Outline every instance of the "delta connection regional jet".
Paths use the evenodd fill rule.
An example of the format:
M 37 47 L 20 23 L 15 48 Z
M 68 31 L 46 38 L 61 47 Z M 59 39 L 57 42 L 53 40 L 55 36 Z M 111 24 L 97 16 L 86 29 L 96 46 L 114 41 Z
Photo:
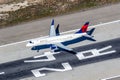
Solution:
M 69 52 L 73 52 L 71 53 L 75 54 L 77 53 L 73 51 L 73 49 L 67 47 L 63 44 L 61 43 L 66 42 L 77 38 L 84 37 L 90 40 L 95 41 L 91 35 L 95 29 L 95 28 L 90 29 L 92 30 L 87 31 L 87 30 L 89 23 L 90 22 L 87 22 L 83 25 L 81 29 L 73 34 L 61 35 L 59 33 L 59 23 L 58 25 L 56 29 L 55 30 L 54 23 L 54 18 L 51 23 L 50 32 L 49 37 L 40 39 L 38 40 L 39 39 L 34 39 L 28 42 L 26 46 L 27 47 L 32 47 L 37 46 L 44 45 L 48 44 L 46 45 L 52 45 L 49 47 L 53 50 L 57 49 L 58 48 L 64 49 L 65 50 Z

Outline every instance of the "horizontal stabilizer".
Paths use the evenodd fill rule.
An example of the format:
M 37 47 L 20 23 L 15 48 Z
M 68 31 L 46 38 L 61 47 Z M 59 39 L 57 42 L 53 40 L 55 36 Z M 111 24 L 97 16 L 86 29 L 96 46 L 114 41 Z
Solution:
M 88 37 L 86 37 L 86 39 L 92 41 L 97 41 L 95 39 Z
M 93 41 L 97 41 L 94 39 L 93 40 L 93 36 L 89 35 L 85 35 L 82 37 L 84 37 L 89 40 Z
M 94 33 L 95 28 L 93 28 L 89 31 L 87 31 L 88 36 L 89 35 L 92 35 L 93 31 Z

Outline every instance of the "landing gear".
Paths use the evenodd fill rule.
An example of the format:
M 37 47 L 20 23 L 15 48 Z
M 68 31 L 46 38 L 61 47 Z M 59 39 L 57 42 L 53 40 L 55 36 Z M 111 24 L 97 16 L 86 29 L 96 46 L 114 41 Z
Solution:
M 39 50 L 36 51 L 39 52 Z

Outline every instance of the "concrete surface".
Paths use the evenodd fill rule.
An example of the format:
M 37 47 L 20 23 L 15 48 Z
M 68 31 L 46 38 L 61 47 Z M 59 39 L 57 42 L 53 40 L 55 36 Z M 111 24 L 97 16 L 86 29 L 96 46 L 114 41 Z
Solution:
M 86 21 L 90 21 L 90 25 L 93 25 L 101 23 L 108 22 L 116 20 L 120 20 L 120 2 L 119 4 L 111 5 L 112 6 L 107 6 L 99 8 L 86 11 L 80 12 L 75 13 L 61 16 L 54 17 L 42 19 L 25 23 L 18 25 L 3 29 L 0 29 L 0 45 L 11 43 L 17 42 L 29 39 L 36 38 L 41 36 L 45 36 L 48 35 L 49 31 L 50 23 L 52 18 L 56 19 L 55 20 L 55 22 L 56 26 L 59 22 L 60 26 L 60 32 L 76 29 L 80 28 Z
M 77 13 L 66 15 L 55 17 L 54 18 L 56 22 L 55 21 L 56 26 L 58 23 L 61 24 L 60 29 L 60 31 L 64 31 L 76 29 L 80 28 L 84 23 L 84 22 L 89 21 L 91 22 L 91 25 L 97 24 L 105 22 L 113 21 L 118 20 L 117 22 L 107 24 L 103 25 L 97 26 L 95 31 L 93 34 L 94 38 L 98 41 L 94 42 L 88 41 L 87 40 L 76 44 L 70 45 L 68 47 L 74 48 L 74 47 L 95 43 L 112 39 L 120 37 L 120 21 L 119 23 L 120 17 L 120 4 L 115 4 L 115 5 L 103 7 L 101 8 Z M 0 63 L 3 63 L 16 60 L 25 58 L 40 54 L 42 52 L 47 50 L 41 50 L 42 51 L 38 53 L 35 51 L 31 51 L 30 48 L 26 48 L 25 45 L 26 45 L 26 41 L 24 41 L 29 39 L 38 37 L 48 35 L 49 31 L 50 21 L 51 23 L 51 18 L 47 19 L 42 19 L 31 22 L 26 23 L 11 27 L 3 29 L 0 30 L 0 45 L 1 43 L 0 50 Z M 119 58 L 115 59 L 107 60 L 105 61 L 96 63 L 83 66 L 74 68 L 74 71 L 67 72 L 61 73 L 52 73 L 47 76 L 48 77 L 40 78 L 35 78 L 35 80 L 37 80 L 41 79 L 45 80 L 53 78 L 56 79 L 57 78 L 54 78 L 56 76 L 62 80 L 66 80 L 66 77 L 70 78 L 68 80 L 73 79 L 71 80 L 75 80 L 81 78 L 82 80 L 86 80 L 87 77 L 85 76 L 90 76 L 89 79 L 89 80 L 93 80 L 93 77 L 96 77 L 96 79 L 105 78 L 110 76 L 119 75 L 119 72 L 117 72 L 119 70 L 119 66 L 115 66 L 113 65 L 118 65 L 119 61 Z M 24 79 L 22 80 L 34 80 L 33 76 L 32 78 Z M 6 45 L 3 44 L 7 44 L 9 43 L 14 43 L 14 44 Z M 105 72 L 104 71 L 105 69 L 107 72 L 108 70 L 109 75 Z M 112 73 L 110 72 L 109 72 L 111 70 L 116 71 Z M 90 73 L 92 69 L 93 73 L 93 74 Z M 81 76 L 79 75 L 83 75 L 86 77 Z M 19 43 L 15 43 L 13 42 L 17 42 Z M 23 42 L 20 42 L 17 41 L 21 41 Z M 50 49 L 46 49 L 48 50 Z M 97 74 L 96 72 L 97 70 Z M 5 46 L 2 46 L 3 45 Z M 71 74 L 68 74 L 69 73 Z M 100 77 L 101 76 L 103 77 Z
M 29 60 L 33 59 L 32 57 L 25 59 L 15 61 L 6 63 L 0 65 L 0 71 L 5 72 L 5 74 L 0 75 L 0 79 L 3 80 L 20 80 L 18 79 L 27 80 L 56 80 L 57 77 L 57 80 L 99 80 L 105 77 L 112 76 L 119 74 L 120 74 L 119 69 L 120 69 L 119 64 L 120 66 L 120 50 L 119 52 L 120 46 L 120 38 L 118 38 L 116 39 L 107 41 L 94 44 L 92 44 L 84 46 L 74 48 L 75 51 L 79 52 L 81 53 L 79 53 L 75 55 L 63 51 L 63 52 L 56 54 L 52 55 L 55 57 L 55 60 L 43 61 L 40 62 L 24 63 L 24 60 Z M 102 56 L 86 59 L 80 59 L 79 60 L 80 56 L 78 58 L 78 54 L 82 54 L 81 52 L 83 52 L 91 50 L 90 52 L 94 50 L 92 49 L 97 49 L 97 51 L 101 49 L 108 47 L 106 46 L 111 46 L 111 48 L 103 50 L 104 51 L 99 51 L 100 54 L 103 54 L 107 52 L 110 52 L 114 50 L 115 52 Z M 38 69 L 42 69 L 44 70 L 38 72 L 45 73 L 46 75 L 46 76 L 35 78 L 32 73 L 31 71 Z M 68 63 L 71 68 L 70 70 L 62 72 L 59 72 L 62 69 L 64 69 L 61 64 L 63 63 Z M 40 60 L 47 59 L 45 56 L 43 57 L 37 58 L 37 60 Z M 57 71 L 55 71 L 53 69 L 52 73 L 48 73 L 51 72 L 50 68 L 51 68 L 54 69 L 61 69 Z M 44 68 L 49 68 L 49 69 L 47 70 Z M 25 77 L 29 77 L 30 78 L 25 78 Z M 85 57 L 87 57 L 86 55 Z M 36 60 L 35 58 L 34 60 Z M 67 68 L 68 70 L 68 67 Z
M 29 57 L 40 54 L 42 52 L 47 51 L 45 50 L 49 50 L 51 49 L 46 49 L 40 50 L 40 52 L 35 51 L 31 50 L 31 46 L 30 48 L 26 47 L 27 42 L 25 40 L 24 42 L 16 43 L 11 45 L 3 46 L 0 47 L 0 55 L 1 53 L 0 58 L 0 63 L 4 63 L 10 61 L 12 61 L 20 59 Z M 119 19 L 118 21 L 111 23 L 110 23 L 103 25 L 97 26 L 95 32 L 93 34 L 94 38 L 98 41 L 95 42 L 87 40 L 80 42 L 76 44 L 69 45 L 68 47 L 73 48 L 79 46 L 85 45 L 93 43 L 97 43 L 98 42 L 112 39 L 117 38 L 120 36 L 119 29 L 120 31 L 120 24 Z

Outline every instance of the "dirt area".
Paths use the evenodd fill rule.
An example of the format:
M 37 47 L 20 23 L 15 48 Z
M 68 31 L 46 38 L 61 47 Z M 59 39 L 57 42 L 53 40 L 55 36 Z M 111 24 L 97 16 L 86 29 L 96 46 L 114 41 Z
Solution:
M 1 28 L 12 25 L 27 21 L 29 21 L 37 19 L 44 17 L 52 16 L 61 15 L 71 12 L 83 10 L 86 10 L 90 8 L 101 6 L 108 4 L 112 4 L 115 3 L 120 2 L 120 0 L 12 0 L 8 1 L 10 0 L 4 0 L 9 2 L 5 4 L 0 4 L 0 15 L 3 15 L 4 18 L 1 18 L 0 16 L 0 28 Z M 3 14 L 7 14 L 7 16 L 5 15 Z
M 24 8 L 28 6 L 40 4 L 43 5 L 45 4 L 50 5 L 56 3 L 54 1 L 56 0 L 46 0 L 48 1 L 42 0 L 18 0 L 16 4 L 16 0 L 1 0 L 0 3 L 1 3 L 0 6 L 0 13 L 6 12 L 20 10 L 18 9 Z M 67 2 L 73 2 L 76 0 L 70 0 Z M 58 5 L 62 5 L 59 1 Z

